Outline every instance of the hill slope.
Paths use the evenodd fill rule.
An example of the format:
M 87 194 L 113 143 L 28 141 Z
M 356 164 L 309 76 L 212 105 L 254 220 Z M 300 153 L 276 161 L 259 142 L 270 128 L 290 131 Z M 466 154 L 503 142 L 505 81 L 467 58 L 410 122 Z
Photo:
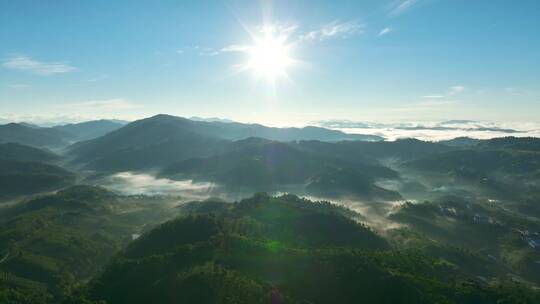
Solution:
M 58 160 L 59 156 L 48 151 L 35 148 L 15 143 L 7 143 L 3 144 L 0 144 L 0 160 L 30 161 L 47 162 Z
M 91 281 L 85 294 L 92 300 L 104 300 L 110 303 L 357 303 L 490 303 L 497 301 L 532 303 L 539 299 L 537 294 L 514 283 L 498 283 L 492 286 L 482 285 L 456 277 L 457 273 L 450 264 L 413 251 L 392 251 L 388 244 L 369 229 L 340 215 L 336 207 L 323 203 L 314 203 L 290 195 L 274 198 L 260 194 L 233 205 L 221 215 L 188 216 L 164 224 L 134 242 L 108 266 L 100 276 Z
M 95 121 L 89 121 L 78 123 L 62 125 L 53 127 L 53 129 L 58 130 L 71 135 L 78 140 L 87 140 L 99 137 L 122 127 L 124 124 L 119 122 L 108 120 L 97 120 Z
M 13 123 L 2 125 L 0 125 L 0 143 L 7 143 L 12 142 L 30 146 L 39 147 L 59 148 L 66 146 L 71 142 L 75 140 L 74 136 L 59 130 L 48 128 L 32 127 L 21 124 Z
M 103 265 L 128 242 L 132 239 L 132 234 L 139 233 L 142 226 L 151 226 L 157 222 L 168 218 L 162 214 L 171 213 L 159 198 L 133 197 L 124 197 L 118 196 L 101 188 L 86 186 L 75 186 L 51 195 L 42 197 L 0 210 L 0 303 L 60 303 L 62 298 L 68 296 L 72 289 L 98 272 Z
M 22 195 L 27 195 L 39 192 L 54 190 L 68 185 L 74 182 L 75 177 L 74 174 L 59 167 L 53 165 L 36 162 L 25 162 L 4 160 L 0 160 L 0 198 Z
M 233 140 L 239 140 L 251 137 L 259 137 L 272 140 L 287 141 L 305 139 L 329 140 L 333 141 L 347 139 L 363 139 L 376 140 L 381 138 L 358 135 L 352 135 L 333 130 L 311 127 L 301 128 L 271 128 L 260 125 L 253 124 L 195 121 L 183 118 L 165 115 L 159 115 L 133 122 L 100 138 L 79 143 L 71 147 L 69 154 L 73 157 L 76 163 L 84 163 L 90 168 L 101 170 L 119 170 L 149 168 L 156 167 L 194 157 L 215 155 L 224 143 Z
M 397 173 L 390 169 L 375 164 L 353 163 L 300 150 L 289 144 L 256 138 L 251 138 L 229 144 L 226 152 L 212 157 L 190 159 L 172 164 L 161 171 L 160 176 L 176 179 L 193 179 L 213 182 L 227 186 L 227 189 L 250 191 L 284 191 L 284 186 L 297 186 L 303 189 L 309 182 L 310 186 L 306 189 L 322 194 L 331 194 L 335 196 L 341 194 L 359 195 L 371 199 L 375 193 L 367 190 L 375 180 L 382 178 L 397 178 Z M 316 180 L 321 181 L 319 177 L 330 173 L 340 182 L 336 185 L 328 183 L 312 182 Z M 392 196 L 387 190 L 381 189 L 379 194 L 389 193 L 381 196 L 387 198 Z M 350 180 L 349 184 L 343 183 Z M 400 197 L 396 194 L 395 199 Z

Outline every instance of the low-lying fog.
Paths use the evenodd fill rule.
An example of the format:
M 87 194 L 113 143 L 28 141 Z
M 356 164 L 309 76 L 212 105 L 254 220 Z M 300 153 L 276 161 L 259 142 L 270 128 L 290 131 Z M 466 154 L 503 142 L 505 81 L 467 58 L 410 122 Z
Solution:
M 174 196 L 181 197 L 183 201 L 192 200 L 203 200 L 212 197 L 219 197 L 227 201 L 236 201 L 253 195 L 253 193 L 246 193 L 242 194 L 226 192 L 223 188 L 213 183 L 203 182 L 195 182 L 191 180 L 187 180 L 177 181 L 165 178 L 157 178 L 149 174 L 129 172 L 122 172 L 106 177 L 99 184 L 111 190 L 121 194 L 130 195 L 135 195 L 140 194 L 147 195 Z M 387 202 L 380 202 L 368 201 L 352 198 L 330 198 L 306 195 L 293 191 L 287 191 L 313 201 L 328 201 L 337 205 L 344 206 L 360 214 L 359 221 L 366 223 L 378 230 L 383 231 L 391 228 L 395 228 L 399 225 L 388 220 L 386 216 L 406 200 Z M 285 192 L 276 192 L 271 195 L 279 195 Z
M 280 195 L 286 193 L 296 194 L 312 201 L 328 201 L 334 204 L 346 207 L 360 214 L 357 220 L 365 223 L 382 232 L 388 229 L 396 228 L 401 225 L 388 219 L 389 214 L 398 210 L 406 201 L 414 203 L 419 201 L 428 200 L 447 194 L 461 194 L 464 198 L 469 193 L 461 187 L 446 185 L 440 187 L 419 185 L 411 185 L 410 180 L 406 179 L 398 180 L 379 181 L 378 185 L 387 189 L 400 191 L 406 198 L 398 201 L 380 201 L 366 200 L 350 197 L 332 198 L 308 195 L 298 187 L 285 187 L 279 192 L 269 193 L 273 195 Z M 184 202 L 194 200 L 203 200 L 213 197 L 218 197 L 226 201 L 233 202 L 252 196 L 254 192 L 238 193 L 231 193 L 221 186 L 213 183 L 205 182 L 195 182 L 191 180 L 178 181 L 165 178 L 157 178 L 149 174 L 130 172 L 121 172 L 102 179 L 98 184 L 118 193 L 128 195 L 173 196 Z
M 362 216 L 356 220 L 364 223 L 381 232 L 390 229 L 398 228 L 404 225 L 389 220 L 387 216 L 398 209 L 401 205 L 410 200 L 388 201 L 366 201 L 353 198 L 341 198 L 337 199 L 313 196 L 301 196 L 312 201 L 327 201 L 337 205 L 346 207 L 356 212 Z
M 190 180 L 177 181 L 164 178 L 157 178 L 149 174 L 129 172 L 122 172 L 107 177 L 99 181 L 101 185 L 115 192 L 127 195 L 135 195 L 139 194 L 150 195 L 178 196 L 193 199 L 204 199 L 209 197 L 216 193 L 219 187 L 212 183 L 200 182 L 194 182 Z
M 207 182 L 198 182 L 191 180 L 173 180 L 166 178 L 157 178 L 151 174 L 134 172 L 120 172 L 101 179 L 98 184 L 117 193 L 127 195 L 169 196 L 182 197 L 182 201 L 195 200 L 204 200 L 210 198 L 220 198 L 226 201 L 237 201 L 252 196 L 253 192 L 245 193 L 234 193 L 227 191 L 218 184 Z

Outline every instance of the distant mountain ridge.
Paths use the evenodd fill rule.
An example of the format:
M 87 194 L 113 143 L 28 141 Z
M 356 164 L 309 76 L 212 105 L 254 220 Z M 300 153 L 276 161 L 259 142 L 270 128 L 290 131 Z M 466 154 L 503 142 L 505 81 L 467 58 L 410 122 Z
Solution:
M 103 170 L 109 168 L 114 170 L 139 169 L 155 167 L 195 157 L 202 157 L 217 154 L 226 142 L 245 139 L 251 137 L 258 137 L 270 140 L 284 141 L 309 140 L 337 141 L 342 140 L 382 140 L 379 136 L 348 134 L 338 131 L 315 127 L 295 128 L 272 128 L 257 124 L 246 124 L 231 122 L 219 122 L 195 121 L 180 117 L 161 114 L 152 117 L 135 121 L 102 137 L 87 141 L 78 143 L 69 148 L 69 155 L 73 158 L 75 163 L 85 164 L 90 168 Z
M 70 134 L 77 138 L 77 140 L 87 140 L 99 137 L 104 135 L 110 132 L 120 128 L 126 124 L 117 121 L 107 120 L 95 120 L 93 121 L 88 121 L 79 123 L 75 123 L 62 125 L 51 127 L 54 129 L 62 131 Z
M 75 140 L 74 136 L 57 129 L 47 128 L 31 127 L 23 124 L 9 123 L 4 125 L 0 125 L 0 143 L 7 143 L 12 142 L 37 147 L 59 148 L 67 145 L 71 142 Z
M 0 125 L 0 143 L 8 143 L 12 142 L 35 147 L 43 147 L 59 149 L 67 146 L 77 141 L 93 139 L 104 135 L 123 126 L 121 122 L 106 120 L 97 120 L 73 124 L 69 124 L 50 127 L 42 127 L 24 122 L 20 123 L 9 123 L 4 125 Z

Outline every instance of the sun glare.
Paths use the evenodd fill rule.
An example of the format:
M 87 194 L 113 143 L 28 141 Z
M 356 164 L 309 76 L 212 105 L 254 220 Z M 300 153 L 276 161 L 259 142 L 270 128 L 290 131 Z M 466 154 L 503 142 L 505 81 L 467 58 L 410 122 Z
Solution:
M 263 78 L 273 83 L 279 78 L 285 77 L 287 74 L 287 68 L 293 65 L 294 61 L 290 56 L 290 45 L 286 45 L 286 37 L 276 37 L 270 33 L 267 33 L 264 37 L 255 39 L 255 45 L 249 48 L 248 51 L 249 59 L 245 65 L 245 69 L 250 70 L 255 74 L 257 78 Z

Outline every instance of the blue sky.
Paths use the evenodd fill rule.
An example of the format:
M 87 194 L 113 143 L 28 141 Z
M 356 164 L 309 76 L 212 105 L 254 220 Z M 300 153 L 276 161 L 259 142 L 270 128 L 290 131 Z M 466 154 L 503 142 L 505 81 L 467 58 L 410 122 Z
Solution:
M 26 1 L 0 0 L 0 117 L 15 118 L 44 117 L 62 119 L 114 118 L 131 119 L 163 113 L 185 116 L 216 116 L 275 125 L 298 124 L 324 119 L 341 119 L 379 121 L 411 121 L 457 119 L 472 119 L 498 121 L 540 121 L 540 2 L 533 0 L 514 1 L 492 0 L 467 1 L 463 0 L 311 1 Z M 285 40 L 287 55 L 294 63 L 287 65 L 283 74 L 270 81 L 245 67 L 251 56 L 245 51 L 258 44 L 253 38 L 262 36 L 268 28 Z

